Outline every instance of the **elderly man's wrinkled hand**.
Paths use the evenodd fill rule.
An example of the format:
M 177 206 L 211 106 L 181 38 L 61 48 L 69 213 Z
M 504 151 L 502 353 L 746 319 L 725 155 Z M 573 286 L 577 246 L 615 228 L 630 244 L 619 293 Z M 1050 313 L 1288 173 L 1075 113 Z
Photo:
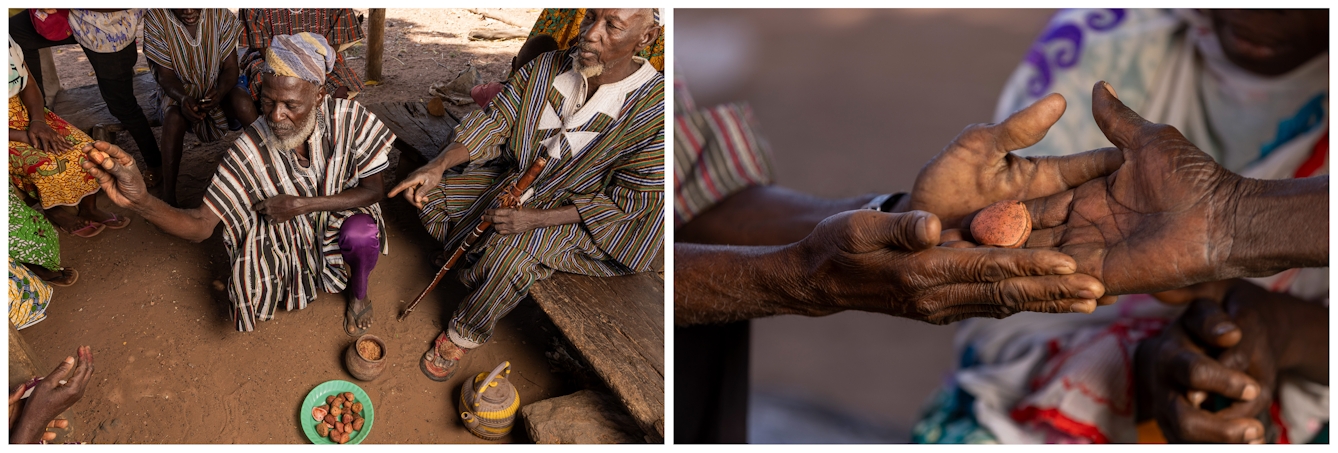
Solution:
M 841 213 L 822 221 L 806 239 L 790 246 L 796 257 L 795 266 L 802 269 L 792 286 L 799 288 L 794 297 L 804 306 L 798 309 L 810 315 L 822 315 L 849 309 L 879 312 L 941 325 L 973 317 L 1001 318 L 1023 311 L 1058 313 L 1092 312 L 1105 290 L 1094 277 L 1075 273 L 1076 265 L 1071 257 L 1055 251 L 988 248 L 958 248 L 938 247 L 941 224 L 935 215 L 917 211 L 895 214 L 861 210 Z
M 496 232 L 502 235 L 508 235 L 524 233 L 541 227 L 546 226 L 543 210 L 538 209 L 519 207 L 521 208 L 505 208 L 489 209 L 485 211 L 481 219 L 492 223 Z
M 1053 195 L 1114 171 L 1120 166 L 1123 157 L 1113 148 L 1060 157 L 1020 157 L 1010 152 L 1034 145 L 1042 139 L 1065 111 L 1066 102 L 1060 94 L 1051 94 L 997 124 L 978 124 L 969 126 L 919 172 L 909 197 L 909 209 L 927 211 L 939 216 L 945 228 L 967 228 L 970 215 L 984 207 L 1002 200 L 1023 200 Z
M 1103 134 L 1123 152 L 1123 164 L 1113 173 L 1052 196 L 1026 201 L 1035 228 L 1025 246 L 1033 248 L 1055 248 L 1077 259 L 1078 271 L 1100 278 L 1111 294 L 1155 292 L 1226 278 L 1221 268 L 1231 253 L 1233 235 L 1229 215 L 1241 177 L 1222 168 L 1173 127 L 1144 120 L 1118 100 L 1109 85 L 1101 82 L 1093 88 L 1093 114 Z
M 428 199 L 427 195 L 429 191 L 440 183 L 443 175 L 442 171 L 436 169 L 429 165 L 420 168 L 412 172 L 389 192 L 387 196 L 392 198 L 402 192 L 406 201 L 421 211 Z
M 87 157 L 80 162 L 81 167 L 96 179 L 103 190 L 111 201 L 120 207 L 131 208 L 149 197 L 144 181 L 132 157 L 118 146 L 102 141 L 98 141 L 84 146 L 83 150 Z
M 257 213 L 269 219 L 271 223 L 280 223 L 288 221 L 297 216 L 305 214 L 304 203 L 304 198 L 284 194 L 280 194 L 261 201 L 257 203 L 253 206 L 253 210 Z

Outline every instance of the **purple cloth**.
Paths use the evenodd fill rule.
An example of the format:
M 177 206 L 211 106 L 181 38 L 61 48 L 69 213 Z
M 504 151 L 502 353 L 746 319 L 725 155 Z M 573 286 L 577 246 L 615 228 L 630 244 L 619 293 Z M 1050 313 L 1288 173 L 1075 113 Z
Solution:
M 367 285 L 370 274 L 377 262 L 380 250 L 379 231 L 375 220 L 371 215 L 359 213 L 352 216 L 345 220 L 341 226 L 339 239 L 340 249 L 344 259 L 350 265 L 351 271 L 348 287 L 356 299 L 365 299 L 367 295 Z

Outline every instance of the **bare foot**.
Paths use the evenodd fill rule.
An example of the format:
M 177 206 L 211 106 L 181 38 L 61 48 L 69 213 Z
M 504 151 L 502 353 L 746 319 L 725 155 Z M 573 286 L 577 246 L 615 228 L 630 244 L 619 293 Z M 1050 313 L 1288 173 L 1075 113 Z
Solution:
M 362 335 L 372 325 L 373 317 L 372 304 L 370 298 L 360 299 L 350 297 L 346 310 L 346 317 L 344 327 L 347 335 L 356 337 Z

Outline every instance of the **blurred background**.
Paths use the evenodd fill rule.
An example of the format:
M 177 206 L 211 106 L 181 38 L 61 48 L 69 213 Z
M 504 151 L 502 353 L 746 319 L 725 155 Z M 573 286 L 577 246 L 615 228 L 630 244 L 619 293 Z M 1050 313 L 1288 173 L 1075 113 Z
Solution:
M 773 152 L 777 184 L 823 196 L 838 197 L 909 190 L 920 167 L 970 123 L 990 122 L 1001 88 L 1055 10 L 674 10 L 673 53 L 675 71 L 686 78 L 699 107 L 734 101 L 749 101 Z M 952 367 L 953 326 L 938 326 L 871 313 L 851 312 L 820 318 L 785 316 L 752 321 L 749 443 L 866 443 L 907 442 L 919 410 Z

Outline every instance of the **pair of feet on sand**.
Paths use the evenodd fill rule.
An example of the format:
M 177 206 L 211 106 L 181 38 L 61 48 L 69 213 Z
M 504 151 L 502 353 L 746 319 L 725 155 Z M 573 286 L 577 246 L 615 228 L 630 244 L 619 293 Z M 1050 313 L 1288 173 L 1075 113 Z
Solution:
M 121 229 L 129 225 L 131 219 L 104 211 L 96 207 L 95 203 L 81 203 L 75 214 L 67 208 L 57 206 L 43 211 L 47 219 L 58 228 L 66 233 L 85 238 L 90 238 L 96 236 L 106 229 Z

